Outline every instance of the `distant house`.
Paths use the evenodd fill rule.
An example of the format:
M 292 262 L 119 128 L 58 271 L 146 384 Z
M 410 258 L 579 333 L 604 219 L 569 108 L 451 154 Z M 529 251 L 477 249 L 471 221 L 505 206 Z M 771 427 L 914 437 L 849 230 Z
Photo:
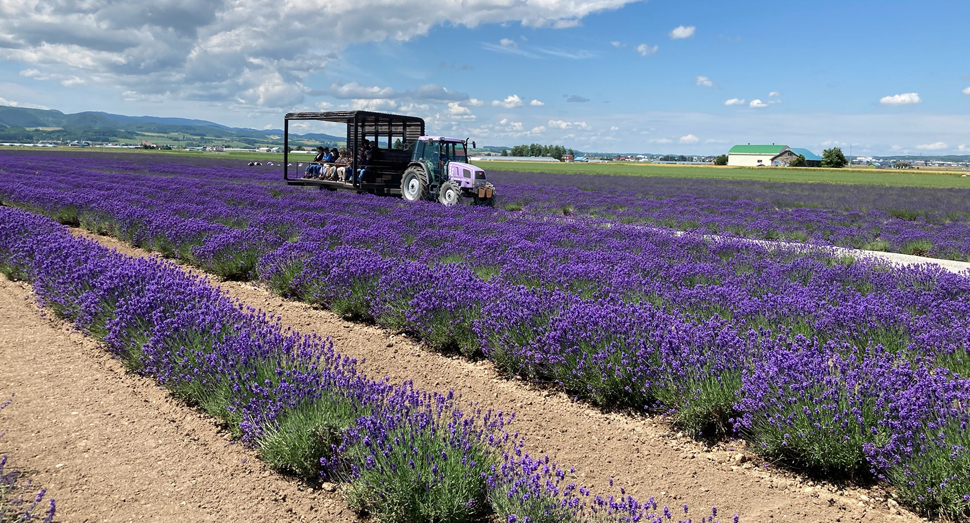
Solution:
M 787 166 L 798 155 L 785 145 L 736 145 L 729 150 L 728 157 L 728 166 L 734 166 L 754 167 L 765 166 Z
M 797 155 L 801 155 L 805 157 L 807 167 L 821 167 L 822 158 L 814 153 L 807 149 L 801 148 L 792 148 L 791 151 Z

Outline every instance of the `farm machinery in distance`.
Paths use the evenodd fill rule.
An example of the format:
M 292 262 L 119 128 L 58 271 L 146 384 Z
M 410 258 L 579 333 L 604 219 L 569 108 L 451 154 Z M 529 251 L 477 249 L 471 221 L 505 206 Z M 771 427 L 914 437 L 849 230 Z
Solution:
M 468 163 L 468 140 L 438 136 L 425 136 L 425 121 L 419 117 L 360 111 L 315 113 L 287 113 L 284 122 L 284 180 L 290 185 L 313 186 L 329 190 L 349 190 L 385 195 L 397 195 L 408 201 L 436 200 L 446 205 L 454 205 L 466 198 L 476 205 L 493 206 L 496 195 L 495 187 L 487 181 L 484 170 Z M 300 169 L 291 176 L 291 156 L 289 144 L 289 127 L 291 121 L 320 121 L 347 124 L 345 168 L 351 175 L 342 180 L 305 177 Z M 364 142 L 372 144 L 370 152 L 363 155 Z

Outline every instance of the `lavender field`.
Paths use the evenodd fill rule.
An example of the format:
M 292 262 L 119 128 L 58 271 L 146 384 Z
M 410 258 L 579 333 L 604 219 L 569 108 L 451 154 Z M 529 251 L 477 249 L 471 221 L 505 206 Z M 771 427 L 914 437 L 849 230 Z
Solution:
M 774 461 L 827 474 L 889 483 L 904 501 L 927 514 L 960 517 L 970 511 L 970 380 L 970 274 L 956 275 L 931 266 L 905 268 L 813 251 L 766 247 L 730 235 L 888 249 L 967 260 L 966 210 L 960 194 L 926 193 L 926 206 L 912 203 L 919 199 L 840 196 L 820 190 L 769 187 L 760 192 L 742 184 L 687 196 L 672 182 L 645 189 L 500 184 L 500 209 L 443 206 L 362 195 L 308 191 L 281 185 L 276 171 L 85 158 L 69 164 L 53 157 L 2 157 L 1 202 L 150 249 L 229 279 L 257 280 L 281 294 L 414 335 L 434 349 L 490 359 L 503 372 L 550 384 L 603 407 L 665 413 L 685 432 L 712 437 L 740 435 Z M 132 307 L 127 316 L 92 315 L 103 298 L 76 288 L 62 306 L 51 292 L 51 306 L 113 343 L 116 327 L 125 332 L 150 312 L 168 308 L 125 298 L 126 275 L 149 271 L 131 266 L 111 278 L 109 310 Z M 37 254 L 38 232 L 54 229 L 5 210 L 6 236 L 0 235 L 0 265 L 13 278 L 37 279 L 33 263 L 58 256 Z M 282 425 L 262 402 L 299 409 L 306 399 L 251 389 L 249 398 L 255 417 L 238 404 L 222 414 L 238 421 L 242 436 L 258 440 Z M 127 341 L 151 356 L 133 358 L 131 364 L 195 395 L 199 389 L 191 369 L 169 370 L 190 357 L 153 346 L 151 339 L 125 334 Z M 199 325 L 199 337 L 241 323 L 226 311 L 207 319 L 187 315 L 163 324 L 171 337 L 177 325 Z M 243 383 L 262 372 L 231 345 L 211 344 L 203 352 L 222 351 Z M 71 265 L 50 270 L 51 281 L 61 282 L 79 269 Z M 500 470 L 535 474 L 539 467 L 520 461 Z M 264 331 L 228 328 L 248 340 L 265 337 Z M 330 360 L 313 364 L 314 369 L 337 365 Z M 672 229 L 698 231 L 678 236 Z M 847 208 L 853 200 L 868 208 Z M 208 387 L 223 383 L 202 378 Z
M 507 181 L 499 205 L 506 210 L 599 218 L 631 224 L 643 224 L 703 233 L 766 240 L 779 240 L 917 255 L 956 260 L 970 260 L 970 189 L 939 189 L 758 182 L 734 180 L 711 180 L 664 178 L 633 178 L 616 176 L 497 172 L 488 175 L 498 182 Z

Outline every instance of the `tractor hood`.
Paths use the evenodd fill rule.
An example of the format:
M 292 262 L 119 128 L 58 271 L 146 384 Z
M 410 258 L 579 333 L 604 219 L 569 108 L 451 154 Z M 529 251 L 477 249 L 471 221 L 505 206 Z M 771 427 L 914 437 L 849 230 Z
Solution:
M 478 167 L 467 163 L 452 161 L 447 166 L 448 175 L 448 179 L 458 181 L 462 187 L 472 187 L 485 184 L 486 180 L 485 171 Z

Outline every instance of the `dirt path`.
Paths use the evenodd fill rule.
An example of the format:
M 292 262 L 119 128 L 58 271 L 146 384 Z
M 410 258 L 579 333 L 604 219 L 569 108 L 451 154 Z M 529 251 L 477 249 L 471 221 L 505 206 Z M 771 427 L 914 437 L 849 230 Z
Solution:
M 807 522 L 830 521 L 925 521 L 888 500 L 879 489 L 844 488 L 833 484 L 815 482 L 775 468 L 745 450 L 743 441 L 709 447 L 673 433 L 662 418 L 605 413 L 573 401 L 563 394 L 539 390 L 523 382 L 501 378 L 489 362 L 472 362 L 428 352 L 410 339 L 372 326 L 349 322 L 329 312 L 283 299 L 252 283 L 220 282 L 210 277 L 211 281 L 245 303 L 280 316 L 284 324 L 303 332 L 332 336 L 339 351 L 363 361 L 361 369 L 372 377 L 387 376 L 396 383 L 411 378 L 418 387 L 438 390 L 455 389 L 465 400 L 478 402 L 484 407 L 518 413 L 514 428 L 526 435 L 526 450 L 535 455 L 550 454 L 550 458 L 577 469 L 578 482 L 594 488 L 597 493 L 613 493 L 606 484 L 612 475 L 617 485 L 642 500 L 655 495 L 658 504 L 677 508 L 687 502 L 696 518 L 716 505 L 721 516 L 739 513 L 745 522 L 778 521 Z M 145 256 L 150 254 L 109 237 L 95 237 L 99 242 L 130 256 Z M 80 235 L 92 237 L 88 232 L 76 231 Z
M 29 294 L 29 288 L 0 277 L 0 399 L 15 393 L 14 401 L 0 415 L 0 431 L 9 431 L 0 442 L 0 454 L 9 455 L 9 468 L 28 472 L 35 485 L 46 487 L 57 502 L 57 521 L 71 522 L 120 521 L 198 522 L 219 521 L 297 521 L 348 522 L 357 521 L 337 492 L 312 490 L 268 470 L 249 449 L 230 442 L 227 432 L 219 430 L 212 419 L 175 401 L 152 381 L 125 372 L 120 363 L 107 355 L 92 340 L 70 330 L 63 322 L 45 319 Z

